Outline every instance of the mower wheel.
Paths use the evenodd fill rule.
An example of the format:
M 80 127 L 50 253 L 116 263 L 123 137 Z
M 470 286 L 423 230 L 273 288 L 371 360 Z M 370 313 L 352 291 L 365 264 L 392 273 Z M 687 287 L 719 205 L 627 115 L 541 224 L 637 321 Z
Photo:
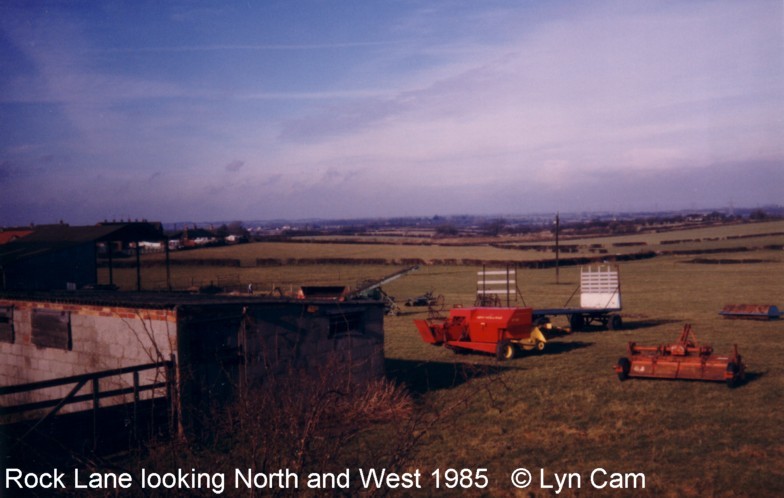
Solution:
M 538 352 L 540 352 L 544 351 L 546 343 L 541 341 L 537 341 L 535 347 Z
M 618 361 L 617 365 L 620 370 L 618 373 L 618 377 L 620 381 L 624 381 L 628 379 L 628 375 L 630 370 L 630 363 L 629 359 L 625 357 L 621 357 Z
M 513 344 L 506 340 L 498 342 L 496 350 L 496 357 L 498 361 L 502 361 L 507 360 L 514 358 L 515 354 L 515 348 Z
M 739 369 L 737 364 L 733 362 L 728 362 L 726 369 L 727 374 L 731 374 L 732 375 L 727 377 L 726 382 L 728 387 L 733 388 L 737 386 L 739 379 L 738 377 Z

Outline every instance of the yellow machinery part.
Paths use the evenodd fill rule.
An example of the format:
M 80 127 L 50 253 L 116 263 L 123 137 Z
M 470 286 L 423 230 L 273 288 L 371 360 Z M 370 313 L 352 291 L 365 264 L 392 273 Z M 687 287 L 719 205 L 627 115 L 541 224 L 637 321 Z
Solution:
M 528 339 L 520 340 L 518 343 L 524 350 L 529 351 L 533 349 L 536 349 L 540 351 L 544 349 L 544 345 L 547 341 L 544 335 L 538 327 L 534 327 L 534 329 L 532 330 Z

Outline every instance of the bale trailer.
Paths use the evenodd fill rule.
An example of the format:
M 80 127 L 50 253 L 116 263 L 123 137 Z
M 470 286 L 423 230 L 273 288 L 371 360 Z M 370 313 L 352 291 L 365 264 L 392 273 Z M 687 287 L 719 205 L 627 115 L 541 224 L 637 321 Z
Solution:
M 616 313 L 622 310 L 620 276 L 617 266 L 611 265 L 581 267 L 580 285 L 567 301 L 567 305 L 578 291 L 580 291 L 580 307 L 572 307 L 537 309 L 532 310 L 534 321 L 552 316 L 567 316 L 571 331 L 579 331 L 597 322 L 611 330 L 620 330 L 623 325 L 621 316 Z

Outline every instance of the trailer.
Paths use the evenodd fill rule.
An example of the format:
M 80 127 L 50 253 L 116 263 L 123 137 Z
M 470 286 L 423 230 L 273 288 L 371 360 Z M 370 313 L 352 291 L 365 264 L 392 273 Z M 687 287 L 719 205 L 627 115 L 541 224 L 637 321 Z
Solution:
M 726 382 L 728 386 L 733 387 L 743 380 L 745 373 L 745 366 L 735 344 L 730 354 L 725 356 L 714 355 L 712 347 L 708 345 L 699 345 L 690 324 L 685 324 L 677 342 L 670 344 L 651 346 L 640 346 L 633 342 L 628 343 L 627 356 L 620 358 L 613 368 L 622 382 L 631 377 L 666 379 L 681 379 Z
M 456 307 L 451 309 L 448 317 L 435 319 L 419 319 L 414 321 L 423 341 L 429 344 L 448 348 L 457 353 L 476 352 L 495 354 L 498 361 L 510 359 L 522 351 L 544 351 L 547 340 L 541 329 L 534 324 L 532 308 L 522 307 L 474 307 L 466 308 Z
M 616 313 L 622 310 L 620 278 L 617 266 L 611 265 L 581 267 L 580 285 L 568 300 L 567 305 L 579 289 L 580 293 L 580 307 L 572 307 L 537 309 L 533 310 L 533 320 L 545 320 L 552 316 L 567 316 L 571 331 L 578 331 L 596 322 L 611 330 L 620 330 L 623 325 L 621 316 Z

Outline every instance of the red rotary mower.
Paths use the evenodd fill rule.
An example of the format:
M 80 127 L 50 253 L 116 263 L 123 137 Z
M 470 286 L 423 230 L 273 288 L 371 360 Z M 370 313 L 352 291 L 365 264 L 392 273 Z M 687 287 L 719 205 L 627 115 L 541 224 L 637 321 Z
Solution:
M 620 358 L 614 368 L 621 382 L 630 377 L 669 379 L 682 379 L 726 382 L 728 386 L 733 387 L 743 380 L 746 368 L 735 344 L 731 355 L 725 356 L 714 355 L 712 347 L 707 345 L 699 346 L 689 323 L 685 325 L 677 343 L 655 346 L 639 346 L 633 342 L 628 343 L 628 356 Z

